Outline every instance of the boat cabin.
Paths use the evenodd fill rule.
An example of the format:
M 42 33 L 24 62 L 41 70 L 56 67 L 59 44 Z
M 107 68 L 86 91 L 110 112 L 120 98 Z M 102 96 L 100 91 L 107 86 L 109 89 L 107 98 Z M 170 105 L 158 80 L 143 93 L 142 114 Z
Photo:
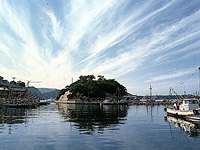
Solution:
M 184 99 L 182 104 L 180 106 L 180 110 L 193 110 L 198 108 L 199 107 L 199 103 L 197 99 Z

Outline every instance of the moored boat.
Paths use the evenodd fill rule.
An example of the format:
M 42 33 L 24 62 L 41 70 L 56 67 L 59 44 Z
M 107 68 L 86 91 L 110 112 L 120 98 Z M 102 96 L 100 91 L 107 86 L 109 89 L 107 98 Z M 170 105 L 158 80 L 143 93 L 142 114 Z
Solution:
M 50 101 L 46 100 L 39 100 L 39 105 L 46 105 L 50 104 Z
M 179 103 L 174 103 L 174 107 L 172 108 L 164 108 L 164 109 L 167 113 L 168 117 L 170 114 L 170 116 L 183 117 L 197 115 L 200 113 L 199 102 L 199 100 L 194 98 L 195 99 L 185 99 L 180 95 L 179 95 L 175 92 L 173 88 L 170 88 L 170 94 L 171 92 L 175 93 L 178 99 L 182 99 L 182 103 L 181 104 Z M 196 71 L 189 76 L 189 78 L 188 77 L 182 81 L 178 83 L 178 85 L 176 87 L 179 85 L 181 85 L 185 82 L 195 74 L 195 72 L 196 72 L 199 71 L 199 75 L 200 75 L 200 66 Z M 200 76 L 199 77 L 200 79 Z M 199 86 L 200 88 L 200 85 Z
M 128 102 L 123 100 L 118 101 L 114 100 L 107 99 L 105 100 L 104 100 L 102 104 L 107 105 L 128 105 Z
M 187 116 L 198 115 L 200 111 L 199 105 L 199 101 L 196 99 L 184 99 L 182 103 L 183 104 L 175 103 L 173 108 L 164 108 L 164 109 L 167 113 L 168 116 L 184 117 Z

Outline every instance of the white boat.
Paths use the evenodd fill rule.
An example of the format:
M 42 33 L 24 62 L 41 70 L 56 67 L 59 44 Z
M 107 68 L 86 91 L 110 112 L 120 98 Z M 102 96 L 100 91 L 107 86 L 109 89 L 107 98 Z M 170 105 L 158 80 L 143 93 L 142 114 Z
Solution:
M 39 105 L 47 105 L 51 103 L 47 100 L 40 100 L 39 103 Z
M 183 117 L 187 116 L 198 115 L 200 111 L 199 105 L 199 101 L 196 99 L 184 99 L 182 103 L 183 104 L 175 103 L 173 108 L 164 108 L 164 109 L 167 113 L 168 116 L 172 116 Z

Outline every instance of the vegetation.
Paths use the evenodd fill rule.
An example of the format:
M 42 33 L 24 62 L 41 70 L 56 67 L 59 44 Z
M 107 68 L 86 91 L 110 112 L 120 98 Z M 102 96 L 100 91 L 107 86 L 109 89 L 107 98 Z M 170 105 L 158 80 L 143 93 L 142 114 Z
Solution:
M 59 99 L 61 95 L 62 95 L 67 91 L 69 90 L 72 93 L 67 97 L 70 98 L 83 99 L 96 100 L 103 99 L 106 97 L 106 93 L 112 94 L 113 96 L 118 97 L 118 98 L 123 96 L 127 93 L 127 89 L 122 85 L 113 79 L 105 79 L 104 76 L 98 76 L 98 79 L 96 80 L 94 75 L 89 75 L 85 76 L 80 76 L 78 80 L 70 85 L 66 86 L 65 88 L 61 90 L 57 99 Z
M 25 83 L 21 81 L 17 81 L 17 82 L 13 80 L 13 81 L 10 82 L 11 84 L 18 85 L 22 87 L 25 87 Z

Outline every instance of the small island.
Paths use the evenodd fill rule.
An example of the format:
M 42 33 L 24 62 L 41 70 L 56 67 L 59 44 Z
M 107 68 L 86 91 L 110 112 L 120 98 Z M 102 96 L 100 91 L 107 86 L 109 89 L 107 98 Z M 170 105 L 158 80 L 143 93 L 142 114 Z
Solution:
M 121 98 L 125 95 L 127 94 L 127 90 L 124 86 L 119 83 L 114 79 L 107 79 L 103 77 L 105 76 L 99 75 L 97 79 L 94 75 L 89 75 L 83 76 L 81 75 L 77 81 L 72 83 L 73 84 L 68 85 L 63 89 L 60 92 L 56 102 L 67 103 L 99 103 L 103 102 L 109 104 L 113 104 L 124 103 L 121 101 L 120 103 Z

